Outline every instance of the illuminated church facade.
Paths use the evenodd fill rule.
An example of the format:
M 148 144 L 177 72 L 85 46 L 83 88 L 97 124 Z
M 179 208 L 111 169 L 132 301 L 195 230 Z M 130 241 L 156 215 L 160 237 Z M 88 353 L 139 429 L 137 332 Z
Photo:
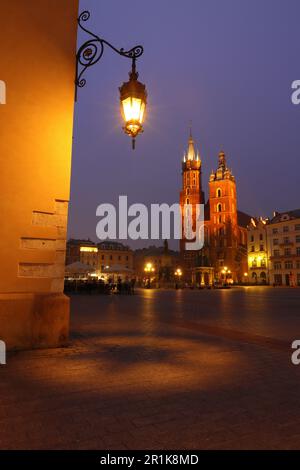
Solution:
M 210 174 L 208 185 L 208 197 L 206 201 L 202 183 L 202 163 L 199 152 L 195 148 L 193 137 L 190 133 L 187 151 L 184 155 L 182 163 L 182 187 L 180 193 L 180 200 L 183 222 L 182 226 L 184 232 L 184 205 L 190 205 L 192 212 L 191 222 L 193 231 L 196 231 L 196 204 L 202 204 L 204 209 L 204 247 L 200 250 L 186 250 L 186 239 L 183 233 L 180 243 L 180 249 L 187 281 L 196 285 L 208 285 L 215 281 L 229 284 L 243 281 L 244 274 L 247 270 L 247 226 L 251 220 L 250 216 L 238 210 L 236 181 L 231 170 L 227 165 L 226 155 L 223 151 L 218 154 L 217 169 Z

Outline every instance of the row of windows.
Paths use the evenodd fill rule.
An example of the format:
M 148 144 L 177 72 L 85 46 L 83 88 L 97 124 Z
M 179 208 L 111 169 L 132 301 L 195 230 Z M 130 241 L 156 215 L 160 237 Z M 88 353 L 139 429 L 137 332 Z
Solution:
M 264 251 L 264 249 L 265 249 L 263 244 L 261 244 L 259 249 L 260 251 Z M 251 246 L 251 250 L 249 251 L 254 252 L 255 252 L 255 247 L 253 246 Z
M 128 255 L 124 256 L 126 255 L 121 256 L 123 255 L 101 255 L 101 260 L 110 260 L 110 261 L 114 260 L 118 260 L 119 261 L 124 260 L 128 261 L 129 260 L 129 256 Z M 88 261 L 90 258 L 90 254 L 88 253 L 87 255 L 83 254 L 83 259 L 85 259 L 85 257 Z M 96 263 L 97 255 L 92 257 L 94 258 L 95 261 L 93 262 Z
M 254 259 L 251 264 L 251 267 L 255 268 L 260 266 L 261 267 L 265 268 L 266 266 L 266 261 L 265 259 L 261 259 L 259 264 L 257 260 L 258 259 Z
M 266 276 L 267 277 L 265 272 L 261 272 L 259 275 L 260 278 L 266 280 Z M 252 274 L 252 278 L 254 279 L 258 279 L 256 278 L 258 277 L 256 272 L 253 272 Z
M 283 231 L 284 233 L 289 232 L 290 228 L 289 226 L 283 226 Z M 279 229 L 280 228 L 273 228 L 272 233 L 274 234 L 278 234 L 280 232 Z M 294 227 L 295 232 L 296 231 L 300 231 L 300 224 L 296 224 Z
M 280 262 L 275 262 L 274 265 L 274 270 L 281 270 L 283 265 L 284 267 L 284 269 L 294 269 L 295 266 L 297 268 L 295 269 L 300 269 L 300 261 L 298 261 L 295 263 L 292 261 L 285 261 L 284 264 Z
M 277 245 L 279 244 L 279 240 L 278 238 L 274 238 L 273 241 L 273 245 Z M 291 241 L 289 237 L 284 237 L 283 240 L 284 243 L 288 243 Z M 300 235 L 296 235 L 295 240 L 296 243 L 300 243 Z M 253 242 L 255 241 L 255 236 L 252 234 L 250 238 L 250 241 Z M 259 240 L 263 240 L 264 238 L 263 234 L 261 232 L 259 235 Z M 273 230 L 274 235 L 276 233 L 277 235 L 278 231 L 278 230 L 276 229 L 273 229 Z M 274 230 L 277 230 L 276 232 L 274 232 Z
M 286 256 L 290 256 L 294 254 L 291 248 L 285 248 L 284 251 L 284 255 Z M 275 256 L 276 257 L 281 255 L 281 251 L 279 249 L 275 249 L 273 252 L 273 256 Z M 300 256 L 300 247 L 297 247 L 296 250 L 296 256 Z
M 261 232 L 259 235 L 259 240 L 261 240 L 261 242 L 264 238 L 263 234 Z M 255 241 L 255 236 L 252 234 L 250 238 L 250 241 L 253 242 Z
M 284 237 L 283 239 L 283 243 L 286 244 L 288 244 L 292 242 L 293 241 L 289 238 L 291 237 Z M 280 241 L 278 238 L 274 238 L 273 241 L 273 245 L 278 245 Z M 300 235 L 297 235 L 294 240 L 295 240 L 296 243 L 300 243 Z
M 186 174 L 185 182 L 186 186 L 189 186 L 191 182 L 189 175 L 190 174 Z M 219 187 L 216 191 L 216 197 L 221 198 L 223 194 L 221 189 Z M 197 181 L 195 176 L 193 176 L 192 183 L 193 186 L 196 186 Z M 189 194 L 189 188 L 185 191 L 187 191 L 186 194 Z M 233 198 L 234 196 L 234 194 L 232 190 L 231 194 Z
M 101 260 L 109 259 L 111 262 L 114 258 L 114 256 L 112 255 L 107 256 L 103 255 L 101 255 Z M 121 255 L 118 255 L 117 258 L 118 261 L 121 261 L 123 258 Z M 124 258 L 127 262 L 130 259 L 128 258 L 130 257 L 126 256 Z
M 283 241 L 284 246 L 285 245 L 289 245 L 291 242 L 289 238 L 285 238 Z M 275 246 L 279 245 L 279 241 L 278 239 L 274 239 L 273 241 L 273 245 Z M 279 256 L 280 254 L 280 250 L 276 249 L 274 251 L 274 256 Z M 289 255 L 293 253 L 291 253 L 291 248 L 286 248 L 285 251 L 285 253 Z M 252 252 L 255 252 L 255 247 L 253 244 L 250 248 L 251 253 Z M 262 251 L 265 249 L 263 244 L 260 244 L 259 250 Z M 296 250 L 296 254 L 299 255 L 300 253 L 300 247 L 297 247 Z M 298 237 L 296 237 L 296 243 L 300 243 L 300 236 Z

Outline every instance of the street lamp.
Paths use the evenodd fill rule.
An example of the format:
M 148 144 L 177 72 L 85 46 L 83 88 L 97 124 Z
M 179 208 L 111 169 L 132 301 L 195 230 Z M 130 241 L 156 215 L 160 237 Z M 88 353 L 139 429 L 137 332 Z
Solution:
M 132 69 L 129 74 L 130 80 L 126 82 L 119 88 L 120 92 L 121 113 L 125 122 L 123 129 L 126 133 L 132 137 L 132 148 L 135 149 L 135 139 L 138 134 L 143 132 L 143 124 L 145 116 L 145 112 L 147 100 L 147 94 L 145 85 L 138 81 L 138 74 L 136 71 L 136 62 L 134 57 L 132 64 Z
M 174 274 L 175 274 L 176 277 L 180 279 L 182 275 L 182 270 L 179 268 L 177 268 Z
M 178 289 L 180 287 L 180 283 L 182 274 L 182 270 L 179 268 L 178 267 L 174 273 L 176 280 L 175 288 Z
M 228 275 L 231 275 L 231 270 L 227 268 L 229 267 L 225 266 L 224 266 L 221 272 L 225 281 L 225 285 L 226 283 L 227 285 Z
M 151 286 L 151 273 L 153 273 L 155 272 L 155 268 L 153 266 L 151 262 L 147 262 L 149 263 L 146 263 L 144 270 L 147 275 L 148 282 L 148 286 L 146 287 L 150 288 Z
M 87 69 L 98 62 L 102 58 L 104 51 L 104 45 L 108 46 L 121 56 L 128 58 L 132 60 L 132 68 L 129 74 L 130 78 L 128 82 L 124 82 L 119 89 L 120 93 L 121 114 L 125 124 L 123 128 L 126 134 L 132 137 L 132 148 L 135 149 L 135 140 L 138 134 L 143 132 L 143 124 L 145 117 L 145 113 L 147 101 L 147 94 L 145 85 L 138 81 L 138 73 L 136 70 L 136 61 L 143 53 L 143 48 L 140 44 L 127 51 L 122 48 L 118 49 L 107 41 L 91 32 L 82 25 L 82 23 L 88 21 L 90 17 L 89 11 L 83 11 L 78 18 L 78 24 L 81 29 L 92 37 L 80 46 L 77 52 L 76 57 L 75 97 L 75 101 L 77 101 L 78 92 L 78 88 L 83 88 L 86 84 L 86 80 L 83 75 Z
M 155 271 L 155 269 L 152 264 L 153 263 L 148 262 L 150 263 L 147 263 L 144 269 L 144 270 L 146 273 L 150 273 Z

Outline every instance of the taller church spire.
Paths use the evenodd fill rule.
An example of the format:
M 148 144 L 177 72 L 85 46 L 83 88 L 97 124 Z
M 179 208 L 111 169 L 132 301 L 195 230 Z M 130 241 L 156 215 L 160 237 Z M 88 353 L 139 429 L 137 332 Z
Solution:
M 196 152 L 194 141 L 192 135 L 192 130 L 190 125 L 190 131 L 188 143 L 188 148 L 186 153 L 184 153 L 184 162 L 189 161 L 200 161 L 200 156 L 198 151 Z
M 197 218 L 197 206 L 204 203 L 205 199 L 204 192 L 202 191 L 201 174 L 201 162 L 198 151 L 196 153 L 193 137 L 190 129 L 187 152 L 184 154 L 184 158 L 182 164 L 182 186 L 180 194 L 180 201 L 182 217 L 182 224 L 183 232 L 180 244 L 180 250 L 184 253 L 186 240 L 184 231 L 185 223 L 185 206 L 189 205 L 191 209 L 192 219 L 190 228 L 195 232 L 197 225 L 196 216 Z M 190 251 L 188 251 L 187 256 L 191 255 Z

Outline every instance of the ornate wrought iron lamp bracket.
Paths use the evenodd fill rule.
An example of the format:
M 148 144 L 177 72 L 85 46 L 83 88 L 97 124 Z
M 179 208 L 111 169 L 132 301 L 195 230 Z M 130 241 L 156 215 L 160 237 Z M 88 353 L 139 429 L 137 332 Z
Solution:
M 83 11 L 79 16 L 77 21 L 80 28 L 89 35 L 92 37 L 79 47 L 76 56 L 76 67 L 75 90 L 75 101 L 77 101 L 78 88 L 83 88 L 86 84 L 86 80 L 83 75 L 88 68 L 96 64 L 103 56 L 105 44 L 121 56 L 128 58 L 132 60 L 132 67 L 134 71 L 136 59 L 142 55 L 144 51 L 142 46 L 138 45 L 127 51 L 124 50 L 124 48 L 118 49 L 104 39 L 96 35 L 84 27 L 82 23 L 88 21 L 90 17 L 90 11 Z

